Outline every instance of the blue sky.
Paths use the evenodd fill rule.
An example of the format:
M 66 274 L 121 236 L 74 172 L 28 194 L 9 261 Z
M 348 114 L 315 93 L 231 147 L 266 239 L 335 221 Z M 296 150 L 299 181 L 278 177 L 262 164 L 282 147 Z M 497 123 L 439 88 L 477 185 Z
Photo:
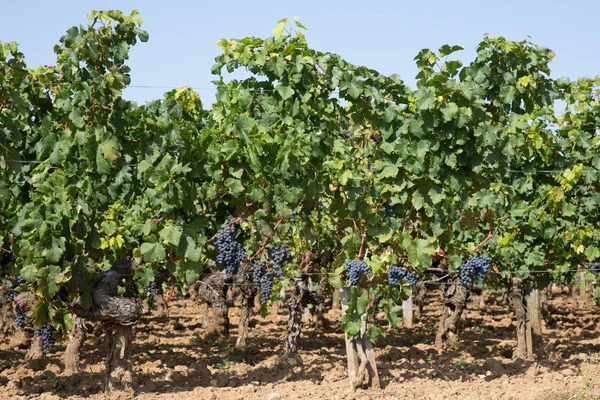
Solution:
M 485 33 L 520 41 L 530 36 L 534 42 L 555 50 L 556 58 L 552 65 L 553 75 L 573 77 L 600 75 L 600 40 L 598 34 L 600 15 L 600 0 L 572 1 L 541 0 L 455 1 L 312 1 L 194 1 L 90 1 L 42 0 L 20 1 L 1 0 L 3 13 L 0 25 L 0 41 L 18 41 L 30 67 L 54 63 L 53 46 L 70 26 L 87 23 L 86 14 L 91 9 L 120 9 L 127 12 L 138 9 L 144 22 L 143 26 L 150 34 L 150 42 L 137 44 L 132 50 L 129 64 L 132 69 L 132 85 L 164 86 L 173 87 L 187 85 L 197 88 L 205 104 L 212 104 L 214 97 L 211 81 L 215 78 L 210 73 L 214 58 L 220 53 L 216 43 L 220 38 L 252 36 L 268 37 L 277 21 L 284 17 L 298 16 L 309 29 L 306 35 L 310 46 L 316 49 L 338 53 L 350 62 L 370 67 L 386 74 L 397 73 L 412 87 L 417 71 L 413 59 L 421 48 L 438 49 L 442 44 L 459 45 L 466 49 L 455 56 L 464 61 L 472 60 L 475 47 Z M 141 103 L 162 97 L 166 89 L 128 88 L 124 97 Z

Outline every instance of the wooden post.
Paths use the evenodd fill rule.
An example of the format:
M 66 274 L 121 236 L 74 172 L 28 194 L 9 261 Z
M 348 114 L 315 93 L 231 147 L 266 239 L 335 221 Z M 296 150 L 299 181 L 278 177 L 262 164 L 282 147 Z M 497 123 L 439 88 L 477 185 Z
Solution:
M 366 334 L 367 330 L 367 316 L 366 313 L 361 316 L 361 330 L 358 338 L 350 340 L 346 333 L 345 340 L 348 368 L 348 373 L 353 391 L 364 385 L 365 371 L 368 375 L 367 387 L 371 387 L 380 388 L 380 383 L 376 363 L 374 350 L 371 342 Z M 348 288 L 342 288 L 340 294 L 341 306 L 344 314 L 348 307 L 347 301 L 348 299 Z
M 406 328 L 411 329 L 413 326 L 413 296 L 409 296 L 407 299 L 402 302 L 403 316 L 403 326 Z

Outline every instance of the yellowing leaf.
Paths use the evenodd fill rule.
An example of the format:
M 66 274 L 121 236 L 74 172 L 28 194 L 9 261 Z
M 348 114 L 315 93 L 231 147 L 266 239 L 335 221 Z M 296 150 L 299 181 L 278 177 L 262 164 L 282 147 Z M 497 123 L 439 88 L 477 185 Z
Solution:
M 280 20 L 279 20 L 276 26 L 273 30 L 272 32 L 274 36 L 278 37 L 282 35 L 284 28 L 287 22 L 287 18 L 285 18 Z

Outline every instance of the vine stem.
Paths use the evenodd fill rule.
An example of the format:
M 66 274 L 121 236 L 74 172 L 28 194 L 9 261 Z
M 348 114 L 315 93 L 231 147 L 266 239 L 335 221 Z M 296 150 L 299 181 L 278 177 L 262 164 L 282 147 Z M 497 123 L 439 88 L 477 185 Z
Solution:
M 358 258 L 361 259 L 363 254 L 364 245 L 367 234 L 366 233 L 366 226 L 362 234 L 361 235 L 361 245 L 359 251 Z
M 478 245 L 475 248 L 476 251 L 480 249 L 483 245 L 493 237 L 493 235 L 490 231 L 485 239 Z
M 5 249 L 5 248 L 0 246 L 0 250 L 7 253 L 8 253 L 12 252 L 10 251 L 7 249 Z
M 261 255 L 264 250 L 269 243 L 272 237 L 273 236 L 269 236 L 262 245 L 251 258 L 251 260 L 253 260 Z M 278 227 L 284 219 L 284 217 L 280 217 L 279 221 L 276 224 L 274 228 L 274 231 L 276 231 Z
M 246 213 L 254 204 L 253 202 L 249 203 L 248 203 L 246 207 L 242 213 L 241 213 L 239 217 L 236 218 L 232 224 L 235 223 L 239 223 L 239 222 L 243 217 Z

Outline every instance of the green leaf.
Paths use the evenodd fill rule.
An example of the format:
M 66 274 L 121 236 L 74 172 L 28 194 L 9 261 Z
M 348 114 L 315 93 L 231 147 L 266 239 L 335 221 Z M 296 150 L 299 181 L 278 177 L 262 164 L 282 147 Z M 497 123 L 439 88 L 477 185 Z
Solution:
M 143 255 L 146 262 L 158 262 L 163 261 L 166 257 L 166 253 L 164 248 L 161 244 L 157 243 L 150 243 L 146 242 L 141 245 L 140 250 L 141 254 Z
M 181 237 L 182 233 L 180 228 L 173 225 L 166 225 L 159 233 L 159 237 L 164 244 L 171 244 L 178 247 Z
M 197 262 L 199 261 L 202 254 L 202 250 L 197 247 L 195 241 L 190 236 L 186 237 L 186 242 L 187 244 L 185 252 L 184 257 L 193 262 Z
M 342 289 L 343 285 L 342 281 L 339 275 L 335 274 L 329 274 L 328 279 L 328 283 L 336 290 Z
M 72 122 L 76 128 L 82 128 L 85 126 L 85 122 L 84 117 L 80 109 L 76 108 L 73 108 L 69 115 L 69 118 Z
M 366 334 L 367 338 L 374 344 L 378 341 L 379 338 L 385 337 L 385 332 L 380 326 L 373 324 L 372 324 L 368 326 Z
M 600 255 L 600 250 L 595 246 L 590 246 L 586 248 L 585 253 L 584 253 L 588 260 L 589 261 L 593 261 L 599 257 Z
M 277 85 L 276 90 L 280 95 L 284 101 L 293 96 L 294 95 L 294 91 L 290 86 L 284 85 Z
M 53 298 L 57 294 L 60 289 L 62 283 L 65 283 L 68 279 L 68 274 L 69 270 L 64 271 L 58 266 L 54 265 L 50 265 L 39 270 L 39 275 L 40 289 L 44 294 L 48 298 Z
M 115 161 L 118 157 L 118 152 L 119 146 L 118 142 L 116 138 L 110 138 L 101 143 L 99 147 L 102 152 L 104 158 L 111 161 Z
M 382 169 L 378 176 L 379 179 L 391 178 L 395 178 L 398 174 L 399 173 L 399 169 L 396 165 L 389 163 L 385 163 L 385 165 Z
M 454 46 L 450 46 L 446 44 L 445 43 L 438 51 L 439 57 L 442 58 L 447 56 L 457 51 L 464 50 L 461 46 L 456 45 Z
M 445 194 L 443 193 L 442 188 L 431 188 L 428 193 L 430 199 L 432 203 L 432 204 L 436 205 L 440 203 L 442 200 L 446 198 Z
M 401 320 L 400 315 L 402 312 L 402 307 L 396 304 L 393 301 L 392 302 L 390 298 L 387 303 L 387 318 L 391 326 L 392 327 L 396 327 L 400 326 Z
M 360 320 L 353 319 L 345 314 L 341 319 L 343 331 L 348 335 L 350 339 L 356 338 L 360 334 L 361 326 L 362 325 Z
M 363 291 L 360 297 L 358 297 L 357 302 L 357 306 L 356 310 L 357 314 L 361 315 L 365 313 L 367 309 L 368 303 L 368 295 L 367 293 Z

